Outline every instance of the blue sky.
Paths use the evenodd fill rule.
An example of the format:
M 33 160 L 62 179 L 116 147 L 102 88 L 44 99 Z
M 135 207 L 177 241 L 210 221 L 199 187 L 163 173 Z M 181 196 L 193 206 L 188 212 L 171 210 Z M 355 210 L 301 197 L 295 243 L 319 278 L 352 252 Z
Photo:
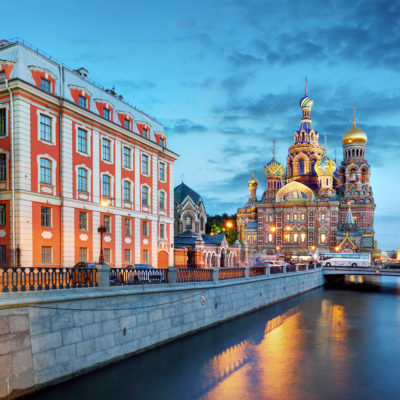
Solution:
M 294 130 L 299 127 L 301 112 L 298 102 L 304 92 L 304 76 L 308 77 L 309 94 L 314 101 L 312 115 L 314 128 L 328 137 L 328 152 L 332 158 L 336 148 L 338 160 L 342 159 L 341 136 L 350 128 L 354 102 L 356 103 L 358 124 L 368 135 L 367 159 L 372 167 L 372 185 L 377 205 L 375 227 L 379 246 L 383 249 L 400 247 L 397 231 L 400 221 L 399 199 L 400 141 L 400 2 L 365 0 L 361 1 L 327 0 L 298 1 L 294 0 L 267 1 L 255 0 L 237 1 L 179 0 L 161 1 L 35 1 L 15 1 L 2 5 L 2 15 L 1 34 L 3 38 L 21 37 L 73 68 L 83 66 L 88 69 L 90 78 L 106 87 L 112 87 L 128 101 L 161 121 L 166 127 L 170 148 L 182 156 L 176 163 L 175 184 L 179 184 L 182 173 L 185 182 L 203 196 L 208 214 L 232 213 L 248 199 L 247 183 L 253 162 L 259 185 L 259 197 L 267 184 L 262 168 L 271 157 L 273 139 L 277 140 L 277 158 L 284 163 Z

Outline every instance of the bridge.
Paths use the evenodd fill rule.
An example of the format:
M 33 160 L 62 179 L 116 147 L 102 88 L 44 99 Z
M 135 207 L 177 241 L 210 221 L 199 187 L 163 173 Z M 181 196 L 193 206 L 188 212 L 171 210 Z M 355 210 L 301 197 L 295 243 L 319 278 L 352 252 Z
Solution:
M 323 267 L 323 272 L 324 276 L 331 275 L 365 275 L 386 276 L 393 276 L 400 277 L 400 269 L 381 269 L 377 267 L 360 267 L 338 266 L 332 266 L 328 267 Z

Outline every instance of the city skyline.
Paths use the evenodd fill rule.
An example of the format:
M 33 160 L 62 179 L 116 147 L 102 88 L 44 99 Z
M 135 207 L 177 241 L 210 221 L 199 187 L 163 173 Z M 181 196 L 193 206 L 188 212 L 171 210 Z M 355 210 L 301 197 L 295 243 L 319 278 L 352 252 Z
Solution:
M 351 126 L 354 101 L 359 127 L 368 134 L 367 158 L 372 167 L 371 181 L 377 206 L 375 225 L 379 248 L 388 249 L 397 247 L 394 227 L 400 218 L 396 203 L 398 192 L 396 173 L 400 162 L 395 156 L 399 148 L 400 118 L 396 113 L 400 98 L 396 92 L 397 63 L 396 44 L 400 39 L 396 27 L 399 11 L 395 4 L 380 2 L 358 2 L 349 7 L 346 2 L 327 2 L 322 9 L 316 1 L 299 5 L 294 2 L 221 2 L 216 6 L 211 2 L 203 2 L 201 6 L 175 1 L 167 5 L 154 1 L 145 4 L 122 4 L 107 5 L 108 31 L 103 26 L 71 25 L 78 9 L 83 16 L 91 5 L 74 2 L 59 6 L 63 14 L 62 19 L 48 7 L 49 17 L 40 33 L 23 12 L 17 21 L 5 21 L 2 34 L 4 39 L 20 36 L 74 68 L 84 67 L 89 70 L 89 77 L 107 87 L 112 87 L 127 100 L 155 116 L 165 125 L 171 149 L 180 154 L 175 171 L 175 185 L 180 184 L 182 172 L 187 184 L 202 194 L 208 214 L 233 213 L 248 197 L 247 181 L 250 176 L 253 162 L 261 196 L 266 184 L 263 167 L 271 159 L 273 138 L 277 141 L 277 159 L 284 164 L 294 131 L 300 124 L 301 112 L 298 102 L 304 93 L 304 77 L 308 76 L 310 97 L 314 100 L 313 123 L 320 136 L 328 135 L 328 153 L 332 159 L 336 148 L 338 161 L 342 159 L 341 138 Z M 105 2 L 98 2 L 93 17 L 104 21 Z M 6 4 L 5 13 L 12 6 Z

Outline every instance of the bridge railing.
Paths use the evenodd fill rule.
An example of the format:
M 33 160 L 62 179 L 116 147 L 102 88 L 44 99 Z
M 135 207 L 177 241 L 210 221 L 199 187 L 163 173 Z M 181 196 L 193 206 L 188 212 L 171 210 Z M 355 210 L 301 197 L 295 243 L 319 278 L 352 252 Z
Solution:
M 177 273 L 177 277 L 176 279 L 177 283 L 190 282 L 201 282 L 212 281 L 213 279 L 213 270 L 211 269 L 200 269 L 182 268 L 178 268 Z
M 238 278 L 243 278 L 245 275 L 245 268 L 221 268 L 219 271 L 219 280 L 233 279 Z

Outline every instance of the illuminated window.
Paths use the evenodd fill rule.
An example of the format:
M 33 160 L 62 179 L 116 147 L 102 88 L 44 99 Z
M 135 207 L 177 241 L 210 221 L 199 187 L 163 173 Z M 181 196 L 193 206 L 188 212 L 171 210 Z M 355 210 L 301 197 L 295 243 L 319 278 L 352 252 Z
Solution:
M 270 234 L 268 234 L 268 241 L 271 242 L 272 242 L 273 238 L 273 236 L 270 232 Z
M 326 217 L 326 214 L 325 213 L 321 213 L 321 220 L 324 221 L 325 221 Z
M 320 236 L 320 242 L 322 243 L 326 243 L 326 236 L 323 232 Z
M 301 238 L 301 242 L 303 242 L 304 243 L 306 238 L 306 234 L 305 233 L 301 233 L 300 238 Z
M 104 215 L 103 218 L 103 222 L 105 230 L 105 233 L 111 233 L 111 217 L 108 215 Z
M 297 221 L 298 217 L 298 215 L 299 214 L 295 213 L 293 215 L 293 220 Z
M 131 220 L 129 218 L 125 218 L 124 221 L 124 234 L 128 236 L 131 235 Z
M 255 243 L 257 239 L 257 235 L 255 234 L 253 234 L 253 240 Z
M 247 242 L 250 242 L 250 236 L 248 233 L 247 238 Z
M 290 234 L 285 234 L 284 237 L 285 241 L 288 242 L 290 241 Z
M 125 249 L 124 252 L 124 256 L 125 262 L 129 263 L 130 261 L 131 263 L 131 249 Z
M 40 139 L 48 142 L 52 142 L 52 121 L 50 117 L 41 114 L 40 117 Z
M 88 259 L 88 249 L 85 247 L 80 247 L 79 250 L 79 261 L 84 262 L 86 262 Z
M 88 213 L 86 212 L 79 212 L 79 230 L 82 231 L 87 231 L 88 229 Z
M 41 89 L 45 91 L 50 93 L 51 89 L 50 81 L 44 78 L 41 78 L 41 83 L 40 85 Z
M 305 221 L 305 213 L 301 213 L 301 220 L 304 221 Z
M 290 219 L 290 214 L 286 214 L 286 220 L 289 221 Z
M 293 235 L 293 240 L 294 242 L 298 242 L 298 235 L 299 234 L 295 233 Z

